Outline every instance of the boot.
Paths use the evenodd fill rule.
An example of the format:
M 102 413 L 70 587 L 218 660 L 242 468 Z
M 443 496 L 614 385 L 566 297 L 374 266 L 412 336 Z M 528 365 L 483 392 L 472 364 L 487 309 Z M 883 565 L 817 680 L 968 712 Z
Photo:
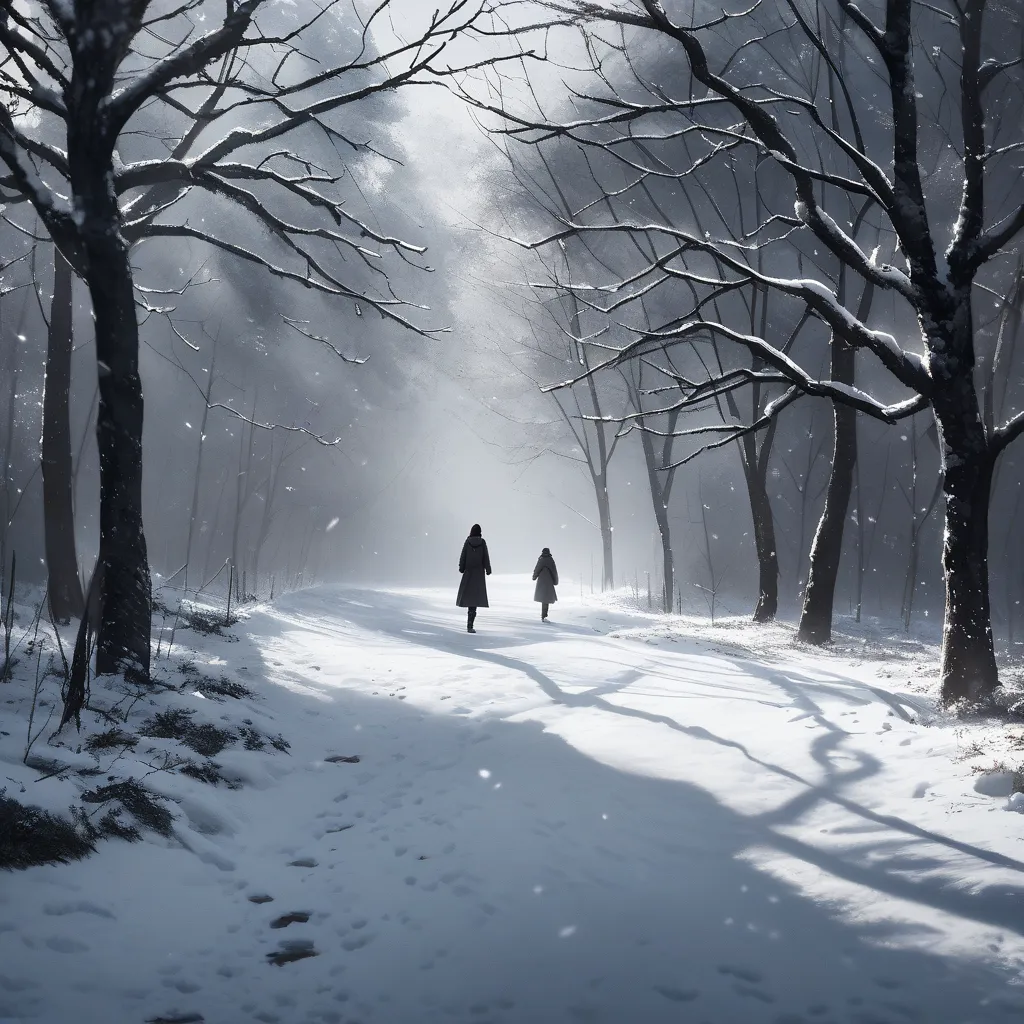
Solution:
M 468 610 L 467 627 L 467 633 L 476 633 L 474 625 L 476 614 L 476 608 L 472 608 Z

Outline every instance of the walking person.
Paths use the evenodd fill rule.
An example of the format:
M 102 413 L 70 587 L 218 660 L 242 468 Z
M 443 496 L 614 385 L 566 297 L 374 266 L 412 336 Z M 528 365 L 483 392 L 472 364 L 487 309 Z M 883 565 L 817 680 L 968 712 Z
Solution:
M 558 583 L 558 574 L 556 565 L 548 547 L 544 547 L 535 567 L 532 578 L 536 581 L 534 600 L 541 603 L 541 622 L 548 622 L 549 605 L 557 601 L 557 596 L 555 588 Z
M 492 572 L 487 545 L 482 536 L 480 524 L 474 524 L 464 544 L 460 558 L 459 569 L 462 576 L 457 598 L 457 606 L 468 608 L 467 632 L 476 633 L 474 625 L 478 607 L 489 607 L 485 577 Z

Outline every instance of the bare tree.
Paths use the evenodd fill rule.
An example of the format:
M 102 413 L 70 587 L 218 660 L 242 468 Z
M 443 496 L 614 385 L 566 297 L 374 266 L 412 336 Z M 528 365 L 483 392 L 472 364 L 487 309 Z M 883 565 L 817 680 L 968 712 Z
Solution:
M 778 612 L 779 564 L 775 519 L 768 489 L 768 473 L 780 419 L 772 414 L 761 431 L 736 430 L 735 441 L 739 454 L 751 512 L 755 551 L 758 563 L 758 595 L 753 615 L 754 622 L 772 621 Z M 720 382 L 721 387 L 703 388 L 690 381 L 682 382 L 683 400 L 688 407 L 699 407 L 707 393 L 712 395 L 722 423 L 738 425 L 762 420 L 775 399 L 772 392 L 773 379 L 765 363 L 756 354 L 750 359 L 749 377 L 726 370 L 717 336 L 712 335 L 709 339 L 714 369 L 709 367 L 709 360 L 701 358 L 701 364 L 710 381 Z M 754 289 L 749 297 L 749 317 L 752 331 L 766 332 L 770 293 Z M 749 413 L 745 415 L 739 404 L 737 395 L 730 382 L 749 382 Z M 785 354 L 791 349 L 806 321 L 800 320 L 781 349 Z
M 554 329 L 554 341 L 532 324 L 536 351 L 557 364 L 583 367 L 584 373 L 577 386 L 550 393 L 560 416 L 575 441 L 594 492 L 602 551 L 602 589 L 614 588 L 614 532 L 608 486 L 610 465 L 620 438 L 614 418 L 607 409 L 608 400 L 590 371 L 593 355 L 587 342 L 606 333 L 610 325 L 599 320 L 588 332 L 590 310 L 573 285 L 575 278 L 601 263 L 601 257 L 585 245 L 571 246 L 563 241 L 552 253 L 551 266 L 544 266 L 545 280 L 533 282 L 538 298 L 536 305 Z M 506 159 L 520 199 L 533 207 L 531 211 L 559 224 L 574 211 L 569 192 L 563 185 L 556 166 L 543 149 L 538 148 L 533 168 L 517 160 L 507 149 L 499 150 Z
M 49 320 L 43 402 L 43 420 L 41 444 L 41 461 L 43 485 L 43 517 L 48 585 L 47 594 L 53 619 L 64 624 L 72 617 L 80 618 L 86 606 L 79 573 L 75 535 L 72 447 L 70 423 L 70 400 L 73 342 L 73 274 L 70 266 L 58 249 L 54 248 L 54 281 Z
M 798 634 L 804 642 L 820 645 L 830 642 L 835 591 L 841 561 L 845 523 L 849 509 L 857 460 L 857 411 L 851 404 L 833 400 L 833 451 L 823 510 L 812 542 Z M 833 333 L 830 343 L 831 380 L 851 387 L 855 385 L 856 350 L 843 339 Z M 857 312 L 858 320 L 865 322 L 870 311 L 874 288 L 869 282 L 863 288 Z M 846 268 L 840 270 L 837 299 L 845 304 Z
M 372 96 L 411 84 L 441 81 L 455 70 L 446 58 L 451 41 L 470 29 L 481 11 L 471 0 L 452 0 L 388 46 L 373 48 L 373 32 L 385 28 L 390 2 L 380 2 L 353 38 L 338 21 L 345 8 L 338 0 L 300 9 L 253 0 L 46 0 L 28 7 L 6 4 L 0 16 L 0 160 L 8 172 L 0 178 L 0 200 L 29 202 L 60 251 L 89 287 L 95 321 L 99 393 L 97 431 L 100 459 L 100 562 L 103 567 L 102 607 L 97 640 L 97 670 L 149 678 L 151 585 L 142 514 L 142 388 L 139 373 L 139 335 L 129 246 L 142 238 L 179 237 L 199 241 L 291 282 L 374 310 L 405 327 L 412 327 L 379 259 L 388 252 L 413 261 L 423 249 L 375 229 L 348 212 L 339 183 L 346 173 L 322 170 L 301 152 L 353 144 L 335 115 Z M 211 196 L 233 211 L 219 229 L 187 218 L 191 193 Z M 160 118 L 163 137 L 180 133 L 169 154 L 156 156 L 133 142 L 147 118 Z M 241 216 L 267 235 L 272 245 L 259 252 L 240 244 L 237 225 Z M 308 55 L 326 38 L 346 54 L 326 64 Z M 375 281 L 368 288 L 353 280 L 346 257 L 352 257 Z
M 211 396 L 216 377 L 217 350 L 220 337 L 220 329 L 211 341 L 210 365 L 206 369 L 207 377 L 205 390 L 201 388 L 197 381 L 193 381 L 200 390 L 203 397 L 203 409 L 199 425 L 196 465 L 193 478 L 193 490 L 189 506 L 189 514 L 184 557 L 185 555 L 182 585 L 182 591 L 187 594 L 188 590 L 188 577 L 191 560 L 196 521 L 198 513 L 205 443 L 207 438 L 207 427 L 211 405 Z
M 260 561 L 273 525 L 282 511 L 279 501 L 283 487 L 283 471 L 288 460 L 301 451 L 309 442 L 308 438 L 301 439 L 289 448 L 286 443 L 276 444 L 272 433 L 269 450 L 263 460 L 265 466 L 261 480 L 257 483 L 256 495 L 261 503 L 255 537 L 250 546 L 253 582 L 252 591 L 258 598 Z
M 582 321 L 584 311 L 571 286 L 557 291 L 557 300 L 561 308 L 563 323 L 556 324 L 556 329 L 563 334 L 563 347 L 572 365 L 584 367 L 584 374 L 577 386 L 552 393 L 560 415 L 579 447 L 594 492 L 602 550 L 602 589 L 614 589 L 614 531 L 608 485 L 610 465 L 620 439 L 614 419 L 606 410 L 605 401 L 595 377 L 587 372 L 591 366 L 591 352 L 586 344 Z M 570 259 L 563 249 L 564 275 L 571 283 L 572 273 Z
M 819 34 L 800 0 L 697 21 L 669 14 L 659 0 L 538 0 L 548 25 L 586 31 L 595 60 L 594 95 L 580 95 L 581 116 L 564 123 L 478 98 L 477 105 L 505 118 L 505 130 L 526 143 L 561 134 L 627 162 L 644 178 L 666 173 L 643 162 L 632 139 L 639 135 L 669 151 L 686 135 L 702 146 L 696 166 L 674 167 L 674 180 L 685 185 L 692 173 L 709 180 L 717 167 L 744 157 L 766 161 L 778 196 L 742 245 L 683 228 L 624 217 L 614 222 L 580 209 L 557 230 L 530 243 L 540 247 L 585 234 L 659 232 L 668 247 L 642 274 L 608 283 L 619 295 L 683 281 L 700 288 L 702 301 L 657 332 L 644 332 L 607 360 L 620 363 L 668 343 L 679 345 L 712 333 L 759 356 L 788 387 L 771 414 L 803 395 L 826 397 L 889 423 L 931 406 L 940 438 L 945 506 L 943 562 L 946 602 L 941 674 L 944 701 L 980 700 L 999 685 L 991 626 L 988 559 L 988 519 L 993 471 L 999 454 L 1024 431 L 1024 412 L 999 423 L 986 424 L 976 380 L 976 304 L 989 301 L 984 287 L 1000 294 L 1001 261 L 1024 227 L 1015 163 L 1024 145 L 1020 117 L 1022 24 L 1009 7 L 980 0 L 926 4 L 905 0 L 876 0 L 870 12 L 848 0 L 818 0 L 814 7 L 832 28 Z M 808 370 L 769 339 L 708 315 L 708 303 L 723 291 L 768 288 L 848 346 L 871 353 L 910 394 L 895 403 Z M 916 331 L 918 344 L 902 345 L 893 333 L 864 322 L 838 298 L 831 274 L 811 265 L 797 275 L 795 253 L 801 246 L 893 298 L 898 305 L 896 332 Z M 689 68 L 690 88 L 679 98 L 667 93 L 631 59 L 646 37 Z M 880 244 L 870 253 L 827 210 L 826 195 L 869 204 Z M 846 102 L 838 131 L 823 112 L 828 93 L 802 74 L 807 54 L 817 52 L 833 71 Z M 632 77 L 628 98 L 605 73 L 605 51 L 615 52 Z M 948 201 L 944 184 L 955 169 L 963 187 L 957 200 Z M 839 68 L 830 41 L 845 31 L 845 65 Z M 935 48 L 914 45 L 915 33 L 941 40 Z M 743 429 L 758 430 L 768 421 L 767 413 Z M 611 27 L 621 34 L 608 40 L 598 34 Z M 752 255 L 767 253 L 761 270 Z
M 842 554 L 845 524 L 849 507 L 857 458 L 857 412 L 850 404 L 833 401 L 833 453 L 824 506 L 809 554 L 809 564 L 798 633 L 800 640 L 818 645 L 830 642 L 835 592 Z M 841 77 L 844 73 L 847 23 L 845 11 L 840 7 L 838 24 L 834 25 L 815 8 L 814 31 L 828 40 L 828 47 L 816 50 L 814 74 L 825 74 L 830 130 L 837 134 L 842 132 L 841 109 L 845 102 L 857 144 L 863 148 L 863 141 L 850 93 Z M 851 387 L 856 385 L 856 349 L 841 335 L 832 331 L 830 338 L 830 376 L 833 381 Z M 829 198 L 838 199 L 838 213 L 851 219 L 851 236 L 856 241 L 871 204 L 847 195 L 832 197 L 822 194 L 822 206 L 827 210 Z M 863 281 L 856 316 L 861 323 L 867 323 L 874 296 L 874 283 Z M 846 262 L 839 261 L 836 297 L 841 306 L 847 306 L 851 274 Z
M 235 505 L 231 537 L 231 562 L 235 585 L 235 596 L 240 603 L 248 599 L 245 589 L 244 573 L 245 567 L 241 551 L 242 522 L 249 502 L 257 490 L 257 483 L 252 468 L 255 451 L 256 417 L 259 399 L 259 391 L 257 388 L 253 397 L 251 418 L 248 431 L 239 430 L 239 454 L 235 493 Z

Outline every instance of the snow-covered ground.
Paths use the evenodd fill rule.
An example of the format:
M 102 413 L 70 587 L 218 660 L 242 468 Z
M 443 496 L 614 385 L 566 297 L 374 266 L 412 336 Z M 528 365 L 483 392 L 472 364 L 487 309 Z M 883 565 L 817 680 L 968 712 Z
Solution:
M 757 629 L 740 619 L 657 618 L 564 592 L 549 625 L 540 624 L 527 577 L 491 577 L 492 604 L 469 636 L 451 591 L 325 588 L 294 594 L 253 612 L 224 639 L 178 630 L 166 677 L 178 687 L 180 658 L 196 662 L 189 672 L 244 684 L 257 696 L 215 700 L 186 685 L 128 706 L 123 729 L 136 736 L 162 707 L 195 712 L 194 719 L 263 737 L 249 750 L 238 740 L 211 758 L 234 789 L 164 769 L 183 749 L 171 739 L 141 737 L 133 750 L 81 745 L 108 724 L 89 712 L 58 749 L 39 739 L 32 752 L 68 766 L 49 779 L 22 764 L 32 659 L 8 686 L 0 747 L 0 782 L 16 800 L 64 811 L 82 789 L 133 775 L 167 798 L 175 819 L 168 839 L 147 830 L 142 842 L 103 840 L 86 860 L 0 874 L 0 1022 L 127 1024 L 143 1021 L 524 1024 L 798 1024 L 990 1024 L 1024 1020 L 1024 820 L 1013 797 L 976 792 L 976 768 L 1014 762 L 1020 729 L 949 719 L 934 706 L 934 649 L 869 627 L 824 654 L 795 646 L 789 626 Z M 94 702 L 109 709 L 120 695 L 95 689 Z M 281 734 L 291 747 L 281 752 L 263 741 Z

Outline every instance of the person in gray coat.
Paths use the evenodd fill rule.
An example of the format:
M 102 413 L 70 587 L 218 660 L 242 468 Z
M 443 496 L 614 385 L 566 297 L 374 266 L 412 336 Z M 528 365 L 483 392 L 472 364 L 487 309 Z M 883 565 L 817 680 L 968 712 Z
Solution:
M 557 596 L 555 588 L 558 583 L 558 574 L 556 565 L 548 547 L 544 547 L 534 569 L 532 578 L 536 581 L 534 600 L 541 603 L 541 620 L 545 622 L 548 620 L 549 605 L 557 601 Z
M 492 571 L 486 542 L 483 538 L 480 524 L 474 524 L 463 547 L 459 565 L 459 569 L 462 576 L 457 598 L 457 606 L 468 608 L 467 629 L 468 633 L 475 633 L 474 623 L 478 607 L 489 607 L 485 575 L 490 575 Z

